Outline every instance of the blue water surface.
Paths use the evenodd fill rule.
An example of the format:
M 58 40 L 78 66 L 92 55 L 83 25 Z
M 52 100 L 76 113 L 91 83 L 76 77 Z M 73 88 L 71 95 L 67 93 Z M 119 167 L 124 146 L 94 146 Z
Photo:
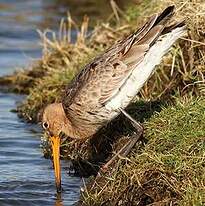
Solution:
M 11 113 L 10 110 L 16 108 L 16 102 L 21 101 L 24 97 L 19 95 L 0 93 L 0 206 L 29 206 L 36 205 L 40 206 L 59 205 L 63 206 L 71 205 L 77 201 L 79 197 L 79 192 L 81 184 L 81 179 L 76 177 L 71 177 L 66 174 L 66 169 L 67 163 L 63 161 L 62 168 L 62 175 L 64 191 L 61 198 L 56 196 L 53 170 L 51 161 L 44 158 L 40 147 L 41 130 L 38 126 L 26 123 L 20 120 L 15 113 Z M 58 26 L 61 18 L 69 8 L 63 7 L 54 0 L 0 0 L 0 76 L 12 73 L 12 72 L 28 65 L 33 60 L 41 57 L 41 48 L 39 42 L 39 36 L 35 29 L 43 30 L 49 28 L 57 31 Z

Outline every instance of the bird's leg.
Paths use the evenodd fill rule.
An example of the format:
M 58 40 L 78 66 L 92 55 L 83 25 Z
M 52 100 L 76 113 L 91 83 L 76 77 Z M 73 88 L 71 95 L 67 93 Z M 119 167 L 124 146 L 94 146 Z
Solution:
M 135 131 L 133 135 L 131 137 L 127 144 L 126 144 L 110 159 L 102 168 L 103 171 L 106 171 L 112 162 L 120 155 L 124 157 L 128 155 L 133 147 L 143 134 L 144 129 L 142 125 L 139 123 L 133 118 L 123 109 L 120 108 L 120 110 L 124 116 L 128 118 L 132 125 L 135 129 Z
M 124 116 L 128 118 L 132 125 L 135 129 L 135 131 L 133 135 L 131 136 L 131 140 L 127 143 L 127 147 L 125 149 L 124 153 L 120 155 L 122 155 L 125 156 L 129 154 L 129 153 L 136 143 L 140 138 L 141 137 L 142 137 L 144 129 L 142 125 L 139 123 L 127 113 L 124 109 L 120 109 L 120 110 L 123 114 Z

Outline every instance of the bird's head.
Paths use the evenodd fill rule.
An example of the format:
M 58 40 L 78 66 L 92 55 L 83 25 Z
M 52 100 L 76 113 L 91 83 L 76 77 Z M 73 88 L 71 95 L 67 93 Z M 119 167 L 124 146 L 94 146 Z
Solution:
M 45 131 L 46 131 L 49 136 L 59 136 L 63 128 L 66 123 L 66 116 L 63 107 L 61 103 L 54 103 L 49 105 L 44 109 L 42 121 L 42 126 Z
M 61 103 L 55 103 L 48 105 L 44 110 L 42 120 L 42 126 L 46 132 L 49 136 L 49 139 L 51 143 L 53 155 L 53 159 L 55 175 L 56 184 L 57 192 L 60 192 L 61 190 L 61 176 L 60 157 L 60 142 L 61 144 L 60 133 L 62 132 L 65 125 L 67 123 L 66 120 L 67 119 L 62 105 Z

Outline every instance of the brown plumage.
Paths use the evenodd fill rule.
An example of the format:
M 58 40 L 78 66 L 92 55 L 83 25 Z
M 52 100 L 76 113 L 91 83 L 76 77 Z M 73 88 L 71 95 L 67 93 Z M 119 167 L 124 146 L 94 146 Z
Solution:
M 49 105 L 45 108 L 43 116 L 43 125 L 50 135 L 58 137 L 61 131 L 68 135 L 69 137 L 79 139 L 86 139 L 90 137 L 106 124 L 114 118 L 120 113 L 120 108 L 124 109 L 136 95 L 139 90 L 154 71 L 155 65 L 159 64 L 161 58 L 169 49 L 172 45 L 184 32 L 184 22 L 177 23 L 167 27 L 167 23 L 173 15 L 174 6 L 170 6 L 160 14 L 153 15 L 145 24 L 145 25 L 129 36 L 115 44 L 102 54 L 90 62 L 73 80 L 66 89 L 62 102 Z

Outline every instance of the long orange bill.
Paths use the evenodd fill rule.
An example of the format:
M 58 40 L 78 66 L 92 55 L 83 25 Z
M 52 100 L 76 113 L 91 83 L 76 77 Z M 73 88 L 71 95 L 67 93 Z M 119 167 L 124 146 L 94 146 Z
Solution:
M 52 147 L 53 157 L 54 168 L 55 176 L 56 188 L 58 193 L 62 192 L 61 191 L 61 175 L 60 158 L 60 138 L 58 137 L 54 137 L 54 136 L 50 138 Z

